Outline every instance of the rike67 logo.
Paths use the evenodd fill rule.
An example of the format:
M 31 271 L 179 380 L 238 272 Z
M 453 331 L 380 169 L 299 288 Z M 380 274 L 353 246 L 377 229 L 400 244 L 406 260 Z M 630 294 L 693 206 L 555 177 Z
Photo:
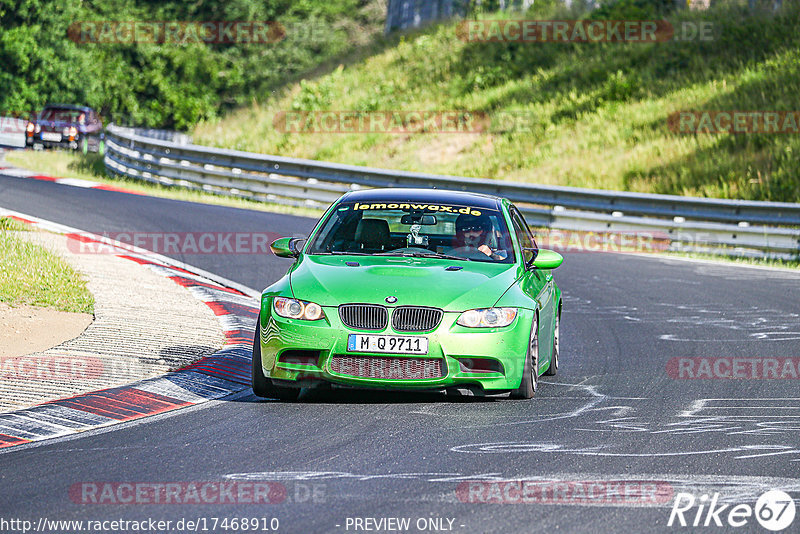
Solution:
M 710 497 L 706 494 L 696 498 L 693 494 L 680 492 L 676 495 L 667 525 L 671 526 L 692 527 L 731 527 L 736 528 L 746 526 L 753 518 L 765 529 L 776 532 L 784 530 L 793 523 L 796 512 L 795 502 L 790 495 L 780 490 L 771 490 L 761 495 L 757 500 L 754 507 L 749 504 L 739 504 L 735 505 L 719 503 L 719 492 Z

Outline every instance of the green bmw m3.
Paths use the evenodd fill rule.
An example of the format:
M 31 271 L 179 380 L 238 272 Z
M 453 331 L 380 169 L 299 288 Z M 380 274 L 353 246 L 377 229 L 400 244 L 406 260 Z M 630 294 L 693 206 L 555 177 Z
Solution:
M 255 395 L 292 401 L 304 387 L 332 386 L 402 390 L 439 390 L 455 395 L 489 395 L 509 393 L 512 398 L 527 399 L 535 394 L 540 375 L 555 375 L 558 368 L 561 293 L 550 272 L 564 261 L 557 252 L 540 249 L 519 210 L 506 199 L 473 193 L 420 189 L 375 189 L 347 193 L 334 203 L 318 222 L 308 239 L 280 238 L 270 246 L 274 255 L 295 259 L 286 276 L 263 291 L 253 348 L 252 385 Z

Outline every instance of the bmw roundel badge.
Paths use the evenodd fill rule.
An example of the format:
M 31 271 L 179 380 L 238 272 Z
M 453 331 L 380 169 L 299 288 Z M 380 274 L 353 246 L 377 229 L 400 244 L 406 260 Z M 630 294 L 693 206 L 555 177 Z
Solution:
M 389 296 L 387 297 L 386 297 L 385 301 L 390 304 L 396 303 L 398 299 L 394 296 Z

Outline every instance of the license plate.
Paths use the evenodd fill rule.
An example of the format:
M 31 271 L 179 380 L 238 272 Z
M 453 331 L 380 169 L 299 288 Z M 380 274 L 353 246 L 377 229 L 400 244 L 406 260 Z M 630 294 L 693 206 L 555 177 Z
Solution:
M 60 142 L 62 138 L 62 135 L 58 133 L 46 132 L 42 132 L 41 135 L 42 140 L 47 141 L 56 142 Z
M 348 338 L 348 351 L 378 353 L 407 354 L 427 354 L 428 350 L 428 337 L 416 336 L 367 335 L 355 334 L 350 334 Z

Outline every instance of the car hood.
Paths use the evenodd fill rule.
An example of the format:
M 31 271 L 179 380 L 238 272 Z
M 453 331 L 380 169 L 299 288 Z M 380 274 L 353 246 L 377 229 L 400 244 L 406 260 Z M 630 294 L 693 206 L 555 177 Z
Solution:
M 438 307 L 450 311 L 461 311 L 472 308 L 493 306 L 518 277 L 516 265 L 471 261 L 451 261 L 440 259 L 390 257 L 335 256 L 305 256 L 290 274 L 291 289 L 295 298 L 312 301 L 324 306 L 336 306 L 346 303 L 366 303 L 385 304 L 388 296 L 397 297 L 396 305 L 412 305 Z M 459 266 L 462 270 L 446 271 L 449 266 Z M 357 262 L 359 266 L 347 266 L 345 262 Z

